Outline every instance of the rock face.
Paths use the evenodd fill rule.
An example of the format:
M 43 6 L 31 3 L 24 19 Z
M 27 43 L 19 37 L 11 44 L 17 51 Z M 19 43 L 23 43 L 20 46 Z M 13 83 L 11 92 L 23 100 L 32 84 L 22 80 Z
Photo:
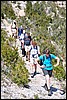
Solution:
M 20 10 L 18 14 L 18 16 L 25 16 L 24 10 Z
M 26 2 L 22 1 L 16 1 L 16 4 L 14 4 L 10 2 L 10 5 L 11 3 L 16 16 L 18 17 L 25 16 L 24 8 L 26 7 Z M 19 4 L 19 5 L 21 9 L 18 8 L 18 2 Z

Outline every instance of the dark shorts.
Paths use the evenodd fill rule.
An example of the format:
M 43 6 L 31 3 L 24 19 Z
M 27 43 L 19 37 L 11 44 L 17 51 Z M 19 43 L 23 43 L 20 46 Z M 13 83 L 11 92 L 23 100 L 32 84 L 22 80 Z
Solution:
M 52 71 L 54 70 L 43 70 L 44 75 L 49 75 L 51 78 L 52 74 Z

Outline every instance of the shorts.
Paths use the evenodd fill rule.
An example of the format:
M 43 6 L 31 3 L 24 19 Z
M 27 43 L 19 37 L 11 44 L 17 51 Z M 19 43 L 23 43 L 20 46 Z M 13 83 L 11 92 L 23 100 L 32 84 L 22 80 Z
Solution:
M 25 44 L 25 51 L 28 52 L 30 51 L 30 46 L 26 46 Z
M 36 58 L 31 58 L 30 62 L 33 64 L 36 64 L 35 59 Z
M 16 29 L 11 29 L 12 33 L 16 33 Z
M 24 40 L 22 38 L 21 42 L 24 44 Z
M 36 60 L 35 62 L 36 58 L 31 57 L 30 60 L 30 61 L 32 65 L 37 63 L 36 62 Z
M 44 75 L 49 75 L 51 78 L 52 74 L 52 71 L 54 70 L 43 70 Z

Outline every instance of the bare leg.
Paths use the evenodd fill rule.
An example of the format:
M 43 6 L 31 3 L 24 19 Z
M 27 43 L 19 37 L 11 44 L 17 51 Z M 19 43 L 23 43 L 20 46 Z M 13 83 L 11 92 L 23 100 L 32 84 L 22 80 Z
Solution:
M 50 79 L 49 75 L 44 76 L 46 77 L 46 81 L 48 89 L 50 89 Z
M 33 76 L 30 76 L 33 78 L 36 74 L 37 68 L 37 64 L 34 64 L 35 70 Z
M 51 94 L 50 85 L 50 77 L 47 73 L 46 78 L 48 90 L 48 96 L 51 96 L 52 92 Z

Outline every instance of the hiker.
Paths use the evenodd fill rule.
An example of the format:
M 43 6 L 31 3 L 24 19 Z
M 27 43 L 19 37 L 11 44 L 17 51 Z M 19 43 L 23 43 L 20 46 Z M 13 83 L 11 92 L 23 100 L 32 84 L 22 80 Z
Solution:
M 18 37 L 19 39 L 22 33 L 23 35 L 23 29 L 22 24 L 19 28 L 18 26 Z
M 29 54 L 30 62 L 32 67 L 34 67 L 34 72 L 32 76 L 31 75 L 32 79 L 36 74 L 37 70 L 37 67 L 36 60 L 40 54 L 40 49 L 36 42 L 34 40 L 33 42 L 32 40 L 30 49 Z
M 44 58 L 43 65 L 39 67 L 43 68 L 42 69 L 44 73 L 46 80 L 45 85 L 44 86 L 47 91 L 48 91 L 48 95 L 51 96 L 50 83 L 50 77 L 52 76 L 53 66 L 51 62 L 52 59 L 56 59 L 57 60 L 57 64 L 54 65 L 55 67 L 59 65 L 59 63 L 60 59 L 56 56 L 54 54 L 50 54 L 50 52 L 48 48 L 44 51 L 44 54 L 37 58 L 37 62 L 39 60 L 43 60 Z
M 26 54 L 25 49 L 24 42 L 25 30 L 23 28 L 23 33 L 21 34 L 19 40 L 20 38 L 21 44 L 22 56 L 24 57 Z
M 32 39 L 30 35 L 30 33 L 26 33 L 24 37 L 24 43 L 26 55 L 26 60 L 29 60 L 29 52 Z
M 17 25 L 16 21 L 13 21 L 11 27 L 12 37 L 17 38 Z

